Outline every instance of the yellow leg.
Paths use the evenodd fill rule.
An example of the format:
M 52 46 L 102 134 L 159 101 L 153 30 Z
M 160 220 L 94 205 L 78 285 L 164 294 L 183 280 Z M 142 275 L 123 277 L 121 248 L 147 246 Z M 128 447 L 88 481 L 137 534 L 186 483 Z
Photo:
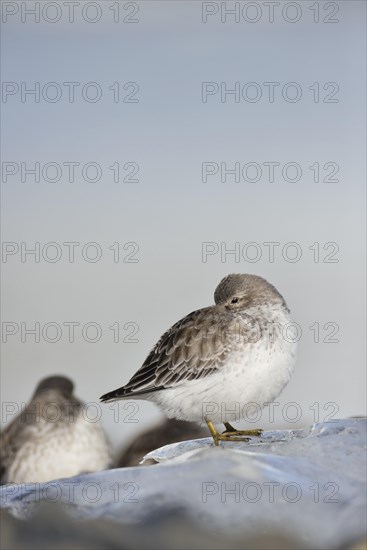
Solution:
M 219 441 L 220 434 L 219 434 L 214 425 L 211 421 L 207 420 L 206 419 L 207 424 L 214 442 L 214 445 L 217 446 L 219 445 L 218 441 Z

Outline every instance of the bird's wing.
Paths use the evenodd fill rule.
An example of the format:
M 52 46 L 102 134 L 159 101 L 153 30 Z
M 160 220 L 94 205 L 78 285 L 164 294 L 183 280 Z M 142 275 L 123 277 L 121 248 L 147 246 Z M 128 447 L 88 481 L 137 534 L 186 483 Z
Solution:
M 160 339 L 150 353 L 143 364 L 126 385 L 101 397 L 102 401 L 106 401 L 143 394 L 175 386 L 186 381 L 202 378 L 211 373 L 219 370 L 234 347 L 236 335 L 234 329 L 235 318 L 224 310 L 219 313 L 215 307 L 209 307 L 191 313 L 171 327 Z

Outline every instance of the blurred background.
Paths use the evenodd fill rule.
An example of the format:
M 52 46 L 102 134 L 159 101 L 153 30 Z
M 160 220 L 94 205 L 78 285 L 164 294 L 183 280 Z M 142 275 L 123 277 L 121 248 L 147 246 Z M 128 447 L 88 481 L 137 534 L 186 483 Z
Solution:
M 116 447 L 127 445 L 134 434 L 157 422 L 161 416 L 154 404 L 140 402 L 99 405 L 101 395 L 124 384 L 141 365 L 152 346 L 167 328 L 190 311 L 213 304 L 214 289 L 224 275 L 235 272 L 260 274 L 274 284 L 284 296 L 300 329 L 298 365 L 272 416 L 264 410 L 258 423 L 262 428 L 303 426 L 317 420 L 365 414 L 365 222 L 364 199 L 365 177 L 365 2 L 296 2 L 286 9 L 284 1 L 272 11 L 262 3 L 225 2 L 234 14 L 224 11 L 219 2 L 76 2 L 73 14 L 64 2 L 41 3 L 38 14 L 35 2 L 4 2 L 2 30 L 2 357 L 1 376 L 2 426 L 9 422 L 22 403 L 28 400 L 40 378 L 56 373 L 70 376 L 76 383 L 76 395 L 91 404 L 90 418 L 100 417 Z

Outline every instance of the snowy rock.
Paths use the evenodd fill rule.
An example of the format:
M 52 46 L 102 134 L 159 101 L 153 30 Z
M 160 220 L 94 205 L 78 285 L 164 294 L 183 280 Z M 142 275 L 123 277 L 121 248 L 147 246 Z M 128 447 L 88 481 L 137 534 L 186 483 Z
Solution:
M 366 533 L 366 419 L 359 418 L 333 421 L 316 424 L 307 429 L 266 432 L 248 442 L 226 442 L 215 448 L 209 438 L 171 444 L 151 452 L 144 458 L 157 460 L 158 465 L 109 470 L 41 484 L 6 485 L 0 488 L 1 505 L 15 517 L 24 519 L 32 516 L 41 501 L 62 503 L 68 514 L 83 521 L 100 518 L 128 526 L 142 526 L 167 518 L 173 513 L 180 515 L 195 529 L 200 526 L 209 536 L 230 537 L 252 536 L 257 533 L 278 533 L 300 542 L 302 548 L 336 548 L 354 541 L 362 540 Z

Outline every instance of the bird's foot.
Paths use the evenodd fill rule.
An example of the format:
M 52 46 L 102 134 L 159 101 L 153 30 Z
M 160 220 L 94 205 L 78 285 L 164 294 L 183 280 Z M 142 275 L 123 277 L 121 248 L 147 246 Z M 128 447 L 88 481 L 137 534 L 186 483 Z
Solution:
M 227 436 L 245 436 L 249 437 L 260 436 L 262 435 L 263 431 L 262 429 L 240 430 L 236 430 L 229 422 L 224 423 L 226 430 L 220 435 Z
M 214 445 L 217 446 L 219 445 L 219 441 L 223 441 L 246 442 L 250 441 L 249 435 L 255 435 L 253 432 L 258 432 L 262 432 L 262 430 L 252 430 L 245 432 L 238 431 L 231 427 L 233 429 L 228 429 L 228 425 L 229 424 L 225 423 L 227 430 L 221 434 L 217 431 L 214 425 L 211 421 L 207 421 L 207 424 L 214 442 Z M 256 435 L 260 435 L 258 433 Z
M 226 430 L 220 435 L 227 437 L 237 436 L 235 437 L 243 436 L 247 436 L 247 439 L 251 438 L 249 437 L 261 436 L 263 430 L 259 429 L 255 429 L 253 430 L 238 430 L 230 431 Z
M 235 432 L 231 433 L 226 433 L 218 434 L 217 439 L 217 441 L 224 441 L 243 442 L 249 442 L 250 438 L 242 435 L 241 436 L 239 432 Z

